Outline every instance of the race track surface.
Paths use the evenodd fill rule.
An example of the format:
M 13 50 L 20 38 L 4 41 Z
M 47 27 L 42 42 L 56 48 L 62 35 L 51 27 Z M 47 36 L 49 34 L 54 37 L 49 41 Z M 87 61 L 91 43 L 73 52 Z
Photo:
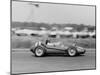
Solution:
M 60 53 L 54 54 L 49 54 L 44 57 L 35 57 L 34 54 L 33 54 L 29 51 L 19 51 L 15 50 L 17 51 L 12 51 L 12 59 L 11 64 L 12 64 L 11 66 L 12 70 L 12 74 L 27 73 L 32 73 L 41 72 L 54 71 L 58 71 L 67 70 L 65 71 L 72 70 L 87 69 L 95 69 L 95 50 L 87 50 L 87 53 L 86 51 L 85 55 L 78 56 L 74 57 L 69 57 L 63 54 L 58 54 Z

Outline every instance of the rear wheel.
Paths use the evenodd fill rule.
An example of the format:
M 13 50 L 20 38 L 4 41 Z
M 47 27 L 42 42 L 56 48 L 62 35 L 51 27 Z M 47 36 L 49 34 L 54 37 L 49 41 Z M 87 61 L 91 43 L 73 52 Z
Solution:
M 71 47 L 67 50 L 67 54 L 72 57 L 77 55 L 77 51 L 75 47 Z
M 44 56 L 46 51 L 44 51 L 46 50 L 41 47 L 37 47 L 35 50 L 35 56 L 40 57 Z

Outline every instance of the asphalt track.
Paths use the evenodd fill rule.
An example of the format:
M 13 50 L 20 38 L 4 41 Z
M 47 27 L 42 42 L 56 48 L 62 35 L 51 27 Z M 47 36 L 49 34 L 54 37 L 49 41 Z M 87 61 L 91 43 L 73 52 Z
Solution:
M 59 53 L 53 54 L 49 54 L 44 57 L 35 57 L 30 51 L 26 50 L 27 51 L 23 50 L 19 50 L 19 52 L 16 48 L 13 52 L 12 50 L 12 59 L 11 64 L 12 74 L 27 73 L 32 73 L 41 72 L 54 71 L 71 70 L 87 69 L 95 69 L 95 50 L 93 49 L 86 50 L 88 51 L 84 54 L 86 55 L 82 55 L 74 57 L 69 57 L 63 54 L 58 52 Z

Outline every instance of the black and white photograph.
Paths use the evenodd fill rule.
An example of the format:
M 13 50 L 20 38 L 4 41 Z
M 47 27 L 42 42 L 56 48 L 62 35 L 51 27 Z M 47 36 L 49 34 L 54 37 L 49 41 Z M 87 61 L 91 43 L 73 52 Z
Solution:
M 62 3 L 44 2 L 34 1 L 12 0 L 11 3 L 11 74 L 25 74 L 43 73 L 55 72 L 72 71 L 91 70 L 95 70 L 96 68 L 96 6 L 94 5 L 90 5 L 72 4 Z

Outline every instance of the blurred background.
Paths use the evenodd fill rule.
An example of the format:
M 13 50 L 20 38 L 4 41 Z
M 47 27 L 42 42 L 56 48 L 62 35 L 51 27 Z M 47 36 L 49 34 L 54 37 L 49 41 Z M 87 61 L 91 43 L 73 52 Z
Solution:
M 95 22 L 95 7 L 91 6 L 82 6 L 62 4 L 41 3 L 31 2 L 20 2 L 12 1 L 12 23 L 11 27 L 12 41 L 12 48 L 29 48 L 37 41 L 44 39 L 44 36 L 48 36 L 47 37 L 57 41 L 61 41 L 64 42 L 65 45 L 70 42 L 74 42 L 74 40 L 77 40 L 78 44 L 82 46 L 82 47 L 89 48 L 95 48 L 96 29 Z

